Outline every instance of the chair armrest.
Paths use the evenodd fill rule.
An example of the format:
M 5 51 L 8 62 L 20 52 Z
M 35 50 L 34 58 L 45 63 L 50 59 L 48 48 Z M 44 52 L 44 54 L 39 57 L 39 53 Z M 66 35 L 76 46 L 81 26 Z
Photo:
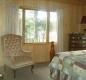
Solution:
M 8 65 L 9 66 L 13 65 L 13 57 L 11 56 L 6 55 L 8 56 L 4 56 L 4 63 Z
M 21 51 L 22 55 L 25 56 L 32 56 L 31 52 L 29 51 Z

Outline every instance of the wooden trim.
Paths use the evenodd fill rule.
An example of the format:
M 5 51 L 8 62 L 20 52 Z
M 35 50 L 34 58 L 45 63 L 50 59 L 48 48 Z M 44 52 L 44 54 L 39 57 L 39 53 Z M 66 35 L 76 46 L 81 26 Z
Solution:
M 41 45 L 52 44 L 50 42 L 46 42 L 44 43 L 25 43 L 23 44 L 30 45 L 30 44 L 33 45 L 31 44 L 37 45 Z
M 46 27 L 47 25 L 46 37 L 46 42 L 49 42 L 49 30 L 50 24 L 49 26 L 50 20 L 50 12 L 47 12 L 47 23 Z
M 22 39 L 24 44 L 25 42 L 25 9 L 21 9 L 23 10 L 23 14 L 22 23 L 23 29 L 22 30 L 22 34 L 23 38 Z
M 49 9 L 37 7 L 33 7 L 23 6 L 18 7 L 21 9 L 34 10 L 40 10 L 50 12 L 56 12 L 58 10 L 56 9 Z

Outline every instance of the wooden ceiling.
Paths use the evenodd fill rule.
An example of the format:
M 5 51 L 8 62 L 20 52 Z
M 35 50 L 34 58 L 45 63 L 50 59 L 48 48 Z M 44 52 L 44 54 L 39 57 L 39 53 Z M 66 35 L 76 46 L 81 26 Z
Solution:
M 47 1 L 52 1 L 64 3 L 76 5 L 86 5 L 86 0 L 44 0 Z
M 69 4 L 76 5 L 86 5 L 86 0 L 36 0 L 39 1 L 51 1 L 56 2 Z M 17 0 L 12 0 L 15 1 Z M 22 0 L 18 0 L 20 1 Z M 33 0 L 33 1 L 34 1 L 35 0 Z

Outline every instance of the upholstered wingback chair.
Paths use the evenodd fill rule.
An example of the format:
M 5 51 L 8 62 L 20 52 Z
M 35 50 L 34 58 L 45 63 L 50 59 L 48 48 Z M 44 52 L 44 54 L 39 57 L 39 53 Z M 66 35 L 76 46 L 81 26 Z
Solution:
M 22 42 L 21 38 L 22 37 L 18 35 L 8 34 L 6 35 L 5 35 L 1 37 L 2 45 L 3 52 L 4 56 L 5 65 L 13 69 L 14 73 L 14 79 L 16 76 L 16 69 L 19 68 L 27 66 L 32 65 L 31 70 L 33 73 L 33 68 L 34 62 L 31 55 L 32 55 L 30 51 L 23 51 L 21 47 Z

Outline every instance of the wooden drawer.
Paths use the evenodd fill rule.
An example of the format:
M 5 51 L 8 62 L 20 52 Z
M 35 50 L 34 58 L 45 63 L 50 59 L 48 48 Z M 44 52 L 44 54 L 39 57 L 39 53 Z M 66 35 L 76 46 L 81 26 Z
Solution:
M 69 34 L 69 49 L 70 51 L 73 50 L 71 51 L 75 50 L 73 51 L 77 50 L 81 50 L 86 49 L 86 35 L 84 34 Z

